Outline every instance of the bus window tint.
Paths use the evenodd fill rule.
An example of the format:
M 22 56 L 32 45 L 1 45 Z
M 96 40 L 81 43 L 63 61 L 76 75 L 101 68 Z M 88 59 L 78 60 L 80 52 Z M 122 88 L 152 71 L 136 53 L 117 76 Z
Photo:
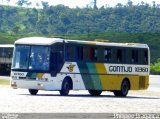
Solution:
M 148 64 L 148 51 L 146 49 L 144 52 L 144 64 Z
M 65 49 L 66 49 L 65 57 L 67 61 L 74 61 L 75 60 L 74 51 L 74 47 L 71 45 L 67 45 Z
M 98 53 L 98 51 L 96 47 L 94 50 L 94 60 L 97 61 Z
M 121 62 L 122 62 L 122 50 L 120 49 L 117 50 L 116 59 L 118 63 Z
M 49 56 L 50 58 L 49 52 L 50 52 L 48 47 L 42 46 L 32 46 L 31 50 L 30 57 L 29 69 L 32 70 L 42 70 L 44 71 L 49 70 Z
M 27 69 L 28 67 L 29 56 L 30 46 L 27 46 L 24 45 L 20 46 L 16 46 L 14 54 L 13 61 L 14 61 L 12 65 L 13 69 Z
M 106 48 L 104 52 L 104 58 L 106 62 L 110 62 L 111 60 L 111 49 Z
M 93 61 L 97 61 L 97 58 L 98 52 L 96 48 L 90 48 L 89 51 L 89 58 L 91 61 L 95 60 Z
M 83 47 L 77 47 L 76 50 L 76 60 L 81 61 L 83 60 Z
M 132 61 L 130 62 L 134 63 L 138 63 L 138 50 L 132 50 L 132 60 L 131 58 Z

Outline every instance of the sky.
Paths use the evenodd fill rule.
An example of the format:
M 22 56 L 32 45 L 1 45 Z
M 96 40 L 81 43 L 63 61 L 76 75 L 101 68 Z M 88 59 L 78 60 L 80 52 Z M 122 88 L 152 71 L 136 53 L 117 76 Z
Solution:
M 82 8 L 85 7 L 87 6 L 85 5 L 92 5 L 92 4 L 94 0 L 28 0 L 31 1 L 33 3 L 33 7 L 37 2 L 41 3 L 41 1 L 45 1 L 49 3 L 49 5 L 53 5 L 64 4 L 66 6 L 70 6 L 68 7 L 75 8 L 77 6 Z M 108 6 L 113 7 L 118 3 L 122 3 L 124 5 L 129 1 L 127 0 L 97 0 L 97 6 L 100 7 L 104 5 L 104 6 L 106 5 L 110 5 Z M 152 5 L 152 1 L 154 1 L 157 3 L 155 4 L 160 4 L 160 0 L 130 0 L 132 1 L 134 5 L 136 5 L 142 1 L 145 3 L 148 3 Z M 17 0 L 10 0 L 10 3 L 8 4 L 13 5 L 15 4 Z M 0 0 L 0 4 L 7 4 L 7 2 L 6 2 L 7 0 Z

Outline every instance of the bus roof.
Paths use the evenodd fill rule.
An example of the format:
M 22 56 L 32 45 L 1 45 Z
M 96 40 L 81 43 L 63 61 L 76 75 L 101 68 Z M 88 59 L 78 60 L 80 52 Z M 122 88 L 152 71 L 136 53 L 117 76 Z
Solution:
M 16 41 L 15 44 L 23 44 L 38 45 L 49 45 L 53 44 L 57 42 L 63 42 L 63 39 L 57 38 L 52 38 L 38 37 L 25 37 L 27 38 L 22 38 Z
M 117 43 L 111 42 L 107 41 L 109 42 L 94 41 L 90 41 L 76 40 L 67 40 L 65 41 L 74 43 L 83 44 L 91 44 L 95 45 L 110 46 L 125 47 L 135 47 L 139 48 L 137 47 L 144 48 L 149 48 L 147 44 L 135 43 Z
M 108 42 L 110 41 L 106 42 L 96 41 L 92 41 L 76 40 L 67 40 L 59 38 L 53 38 L 37 37 L 29 37 L 25 38 L 22 38 L 16 41 L 15 44 L 21 44 L 36 45 L 51 45 L 58 42 L 74 43 L 77 44 L 88 44 L 95 45 L 110 46 L 125 47 L 133 47 L 148 48 L 148 45 L 147 44 L 133 43 L 120 43 Z

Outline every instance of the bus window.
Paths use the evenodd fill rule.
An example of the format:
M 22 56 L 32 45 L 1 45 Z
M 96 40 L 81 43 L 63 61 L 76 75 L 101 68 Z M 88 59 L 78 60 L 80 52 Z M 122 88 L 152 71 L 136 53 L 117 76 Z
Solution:
M 4 48 L 0 48 L 0 57 L 4 57 Z
M 73 46 L 69 45 L 67 45 L 66 48 L 66 53 L 65 54 L 66 60 L 73 61 L 74 59 L 74 50 Z
M 111 60 L 111 49 L 106 48 L 104 52 L 104 58 L 106 62 L 110 62 Z
M 120 49 L 117 50 L 116 59 L 118 63 L 121 62 L 122 62 L 122 50 Z
M 148 64 L 148 51 L 146 49 L 144 52 L 144 64 Z
M 12 68 L 15 69 L 27 69 L 28 67 L 29 56 L 30 46 L 21 45 L 23 46 L 17 45 L 15 49 L 14 56 L 13 58 L 14 62 L 12 64 Z
M 94 54 L 94 50 L 95 49 L 91 48 L 89 50 L 89 59 L 92 60 L 93 60 Z
M 76 50 L 76 60 L 77 60 L 80 61 L 78 60 L 82 61 L 83 59 L 83 47 L 77 47 Z
M 49 47 L 41 46 L 32 46 L 30 54 L 29 71 L 30 70 L 41 70 L 45 71 L 49 70 L 49 59 L 50 55 L 49 54 L 50 50 Z
M 94 55 L 93 60 L 96 61 L 97 61 L 98 53 L 98 51 L 96 47 L 93 51 L 94 51 Z
M 97 61 L 97 57 L 98 53 L 97 48 L 90 48 L 89 51 L 89 58 L 91 61 L 95 60 L 93 61 Z
M 131 58 L 132 61 L 130 62 L 134 63 L 138 63 L 138 50 L 132 50 L 132 60 Z

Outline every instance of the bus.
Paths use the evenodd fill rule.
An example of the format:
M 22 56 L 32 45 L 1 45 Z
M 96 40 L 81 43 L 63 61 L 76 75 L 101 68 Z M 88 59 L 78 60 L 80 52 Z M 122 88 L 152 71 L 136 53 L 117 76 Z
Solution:
M 0 75 L 5 75 L 9 76 L 10 75 L 11 67 L 12 57 L 14 46 L 13 44 L 1 44 L 0 47 Z
M 147 89 L 149 85 L 149 77 L 150 53 L 149 48 L 147 44 L 131 43 L 118 43 L 99 41 L 68 40 L 60 38 L 31 37 L 26 37 L 28 38 L 23 38 L 16 41 L 15 42 L 11 72 L 11 87 L 16 89 L 21 88 L 28 89 L 31 95 L 36 95 L 39 90 L 54 91 L 59 91 L 61 96 L 67 96 L 70 90 L 88 90 L 89 94 L 93 96 L 98 96 L 104 91 L 109 91 L 113 92 L 115 96 L 120 96 L 124 97 L 128 95 L 129 90 L 140 90 Z

